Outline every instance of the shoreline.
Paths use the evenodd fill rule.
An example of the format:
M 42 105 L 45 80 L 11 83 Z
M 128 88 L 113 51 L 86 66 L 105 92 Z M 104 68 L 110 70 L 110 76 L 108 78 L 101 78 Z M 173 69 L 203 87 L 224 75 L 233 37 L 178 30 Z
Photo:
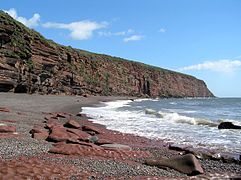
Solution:
M 98 179 L 109 177 L 121 178 L 126 176 L 134 178 L 143 177 L 167 177 L 172 178 L 176 177 L 189 178 L 184 174 L 169 168 L 165 170 L 156 167 L 148 166 L 143 164 L 144 156 L 137 159 L 127 158 L 108 158 L 95 156 L 81 157 L 51 154 L 47 152 L 54 144 L 40 140 L 36 140 L 30 137 L 29 130 L 35 125 L 41 125 L 47 113 L 56 112 L 63 112 L 70 113 L 74 116 L 81 111 L 81 107 L 92 106 L 97 106 L 102 101 L 126 100 L 130 97 L 103 97 L 99 96 L 93 97 L 67 96 L 43 95 L 30 95 L 22 94 L 0 93 L 0 107 L 4 107 L 9 108 L 10 112 L 0 112 L 1 117 L 0 122 L 5 124 L 14 125 L 17 127 L 17 132 L 22 136 L 17 138 L 16 137 L 0 138 L 0 162 L 8 162 L 10 158 L 13 160 L 21 156 L 33 157 L 37 157 L 45 162 L 52 162 L 59 161 L 64 164 L 72 164 L 77 162 L 77 171 L 87 169 L 86 175 L 90 176 L 94 176 Z M 77 119 L 81 124 L 90 125 L 99 128 L 104 132 L 100 137 L 107 138 L 116 143 L 128 145 L 133 148 L 133 150 L 143 153 L 148 153 L 155 158 L 166 157 L 168 158 L 180 155 L 183 151 L 170 150 L 167 146 L 167 144 L 162 141 L 152 140 L 142 137 L 129 134 L 125 134 L 115 131 L 109 130 L 98 124 L 91 122 L 92 121 L 82 114 L 82 116 Z M 200 159 L 200 162 L 204 170 L 204 175 L 199 176 L 210 176 L 215 173 L 221 174 L 229 174 L 229 176 L 235 176 L 241 174 L 240 165 L 230 162 L 225 164 L 221 161 L 209 159 Z M 24 151 L 23 149 L 18 151 L 13 147 L 20 142 L 24 144 L 21 145 L 26 148 L 26 144 L 29 143 L 32 147 Z M 7 145 L 12 150 L 10 152 L 2 147 Z M 126 167 L 131 173 L 126 175 Z M 116 168 L 112 169 L 112 164 L 115 164 Z M 51 160 L 46 160 L 46 157 L 50 157 Z M 12 120 L 12 122 L 4 120 Z M 88 165 L 84 165 L 88 161 Z

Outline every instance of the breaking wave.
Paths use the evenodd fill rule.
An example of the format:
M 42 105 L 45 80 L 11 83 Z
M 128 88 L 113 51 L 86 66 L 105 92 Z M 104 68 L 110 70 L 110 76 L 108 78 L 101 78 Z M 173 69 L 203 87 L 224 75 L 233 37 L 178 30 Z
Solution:
M 153 100 L 143 99 L 134 101 L 128 100 L 123 100 L 111 102 L 104 102 L 102 107 L 83 107 L 82 112 L 93 118 L 92 121 L 105 125 L 107 128 L 125 133 L 129 133 L 153 139 L 162 139 L 167 142 L 173 142 L 179 144 L 185 144 L 197 147 L 207 147 L 211 149 L 217 149 L 229 152 L 241 152 L 241 143 L 240 141 L 241 135 L 240 131 L 234 130 L 219 130 L 217 127 L 220 122 L 225 121 L 233 122 L 236 125 L 241 125 L 239 110 L 236 105 L 232 107 L 238 109 L 238 111 L 230 111 L 229 109 L 225 111 L 220 108 L 216 108 L 216 100 L 198 100 L 193 99 L 183 100 L 177 100 L 177 106 L 174 102 L 170 104 L 170 100 Z M 224 114 L 220 117 L 218 113 Z M 225 112 L 230 112 L 227 116 Z M 210 105 L 214 101 L 215 103 Z M 229 115 L 235 114 L 232 116 Z
M 193 125 L 204 125 L 212 127 L 214 127 L 218 126 L 219 122 L 215 122 L 204 119 L 195 118 L 191 117 L 186 117 L 188 116 L 181 115 L 177 113 L 169 113 L 158 111 L 156 111 L 152 109 L 145 109 L 145 114 L 152 115 L 153 115 L 157 118 L 160 118 L 169 122 L 182 123 Z

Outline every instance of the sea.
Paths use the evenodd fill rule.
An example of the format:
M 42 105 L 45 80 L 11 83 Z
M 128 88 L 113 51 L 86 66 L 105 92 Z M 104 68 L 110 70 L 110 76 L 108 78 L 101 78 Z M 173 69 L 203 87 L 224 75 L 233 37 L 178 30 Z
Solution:
M 102 102 L 100 107 L 84 107 L 81 111 L 91 117 L 94 122 L 105 125 L 108 129 L 115 130 L 125 133 L 129 133 L 153 139 L 160 139 L 168 143 L 172 143 L 190 146 L 196 148 L 205 148 L 216 151 L 224 152 L 241 153 L 241 130 L 223 129 L 219 131 L 218 126 L 221 122 L 227 121 L 237 125 L 241 125 L 241 98 L 187 98 L 185 99 L 137 99 L 133 101 L 131 100 L 121 100 L 110 102 Z

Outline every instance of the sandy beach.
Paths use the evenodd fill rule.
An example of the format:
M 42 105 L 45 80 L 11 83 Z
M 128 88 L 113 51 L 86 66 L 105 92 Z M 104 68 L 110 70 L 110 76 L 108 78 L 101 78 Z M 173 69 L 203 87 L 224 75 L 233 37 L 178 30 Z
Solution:
M 101 125 L 95 124 L 83 114 L 79 114 L 82 106 L 96 106 L 101 101 L 112 101 L 122 99 L 130 99 L 127 97 L 111 97 L 93 96 L 89 97 L 73 96 L 35 95 L 4 93 L 0 93 L 0 126 L 5 126 L 16 127 L 16 131 L 5 133 L 0 133 L 0 179 L 26 179 L 27 177 L 31 179 L 148 179 L 196 179 L 216 177 L 224 179 L 230 177 L 239 178 L 241 174 L 240 162 L 225 162 L 221 160 L 203 157 L 198 158 L 205 174 L 194 176 L 188 176 L 186 174 L 167 167 L 160 168 L 143 164 L 146 159 L 150 159 L 169 158 L 183 155 L 183 151 L 170 150 L 167 145 L 160 140 L 156 141 L 128 134 L 124 134 L 114 131 L 108 130 Z M 70 139 L 66 142 L 59 142 L 52 137 L 44 138 L 33 137 L 29 132 L 33 129 L 41 129 L 46 133 L 48 128 L 52 131 L 53 126 L 62 128 L 70 119 L 74 119 L 74 123 L 70 124 L 73 126 L 77 123 L 88 135 L 89 142 Z M 113 143 L 127 146 L 122 149 L 106 149 L 99 145 L 108 144 Z M 68 131 L 77 132 L 68 127 Z

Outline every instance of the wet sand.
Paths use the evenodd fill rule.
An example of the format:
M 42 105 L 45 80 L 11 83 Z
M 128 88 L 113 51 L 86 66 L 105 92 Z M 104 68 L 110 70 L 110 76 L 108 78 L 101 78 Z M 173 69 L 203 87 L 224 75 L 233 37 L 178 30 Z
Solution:
M 87 97 L 73 96 L 33 95 L 5 93 L 0 93 L 0 107 L 8 109 L 8 112 L 0 111 L 0 124 L 15 126 L 17 133 L 0 135 L 0 166 L 3 167 L 0 171 L 0 178 L 5 179 L 10 179 L 14 177 L 23 178 L 29 177 L 35 179 L 40 177 L 62 179 L 113 179 L 117 178 L 128 179 L 144 179 L 151 178 L 156 179 L 171 178 L 182 178 L 186 179 L 193 178 L 204 178 L 217 177 L 221 178 L 234 177 L 241 175 L 241 168 L 239 163 L 230 162 L 225 163 L 221 160 L 213 160 L 209 158 L 203 158 L 199 160 L 204 170 L 204 174 L 199 176 L 189 177 L 184 174 L 169 168 L 163 169 L 143 164 L 144 160 L 151 157 L 158 158 L 178 156 L 184 152 L 180 151 L 170 150 L 167 145 L 161 141 L 150 140 L 143 137 L 134 136 L 130 134 L 123 134 L 118 132 L 105 129 L 102 125 L 92 123 L 91 120 L 84 116 L 75 116 L 81 111 L 81 107 L 86 106 L 97 106 L 100 101 L 111 101 L 119 99 L 130 99 L 127 97 L 103 97 L 99 96 Z M 29 132 L 34 126 L 43 126 L 47 116 L 57 112 L 70 114 L 82 125 L 89 125 L 101 129 L 101 133 L 100 137 L 116 143 L 128 145 L 133 149 L 129 152 L 125 151 L 114 153 L 110 156 L 104 154 L 100 155 L 93 149 L 83 148 L 81 152 L 77 155 L 67 155 L 50 153 L 49 151 L 55 144 L 44 140 L 39 140 L 32 138 Z M 69 117 L 57 119 L 61 122 L 65 123 Z M 17 169 L 21 165 L 26 169 Z

